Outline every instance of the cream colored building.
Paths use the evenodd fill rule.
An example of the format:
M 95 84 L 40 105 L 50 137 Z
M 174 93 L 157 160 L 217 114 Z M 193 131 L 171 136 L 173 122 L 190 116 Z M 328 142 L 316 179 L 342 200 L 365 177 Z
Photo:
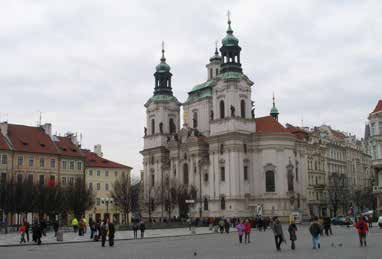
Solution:
M 107 216 L 114 222 L 118 224 L 125 224 L 125 214 L 116 207 L 111 197 L 111 192 L 115 181 L 125 174 L 130 180 L 132 168 L 103 158 L 103 156 L 100 145 L 96 145 L 93 152 L 86 150 L 82 150 L 86 158 L 85 180 L 88 187 L 93 190 L 95 197 L 95 203 L 93 208 L 86 212 L 86 218 L 101 219 Z

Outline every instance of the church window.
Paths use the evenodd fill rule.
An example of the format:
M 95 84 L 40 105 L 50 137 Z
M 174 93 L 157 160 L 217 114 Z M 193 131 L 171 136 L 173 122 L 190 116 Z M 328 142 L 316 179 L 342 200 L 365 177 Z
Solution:
M 220 203 L 221 207 L 221 210 L 225 210 L 226 209 L 226 205 L 225 196 L 221 196 L 221 205 Z
M 207 211 L 208 211 L 208 200 L 205 196 L 204 201 L 204 210 Z
M 207 182 L 208 182 L 208 177 L 209 179 L 208 173 L 205 173 L 204 176 L 204 181 Z
M 243 147 L 244 153 L 247 153 L 247 145 L 245 144 L 243 144 Z
M 214 69 L 210 68 L 209 73 L 209 77 L 210 79 L 213 78 L 213 70 Z
M 198 113 L 197 112 L 193 112 L 193 120 L 192 118 L 193 124 L 193 128 L 197 128 L 198 126 Z
M 153 173 L 151 176 L 151 186 L 154 187 L 155 183 L 155 176 Z
M 225 167 L 223 166 L 221 167 L 220 168 L 220 179 L 223 183 L 225 180 Z
M 275 176 L 273 171 L 267 171 L 266 174 L 266 192 L 275 192 Z
M 220 154 L 223 154 L 224 152 L 224 144 L 220 144 Z
M 300 181 L 299 180 L 298 169 L 298 165 L 299 165 L 298 161 L 296 161 L 296 165 L 295 172 L 296 182 Z
M 171 118 L 169 120 L 169 126 L 170 134 L 171 134 L 175 133 L 176 129 L 175 125 L 174 120 L 175 119 Z
M 248 166 L 244 166 L 244 181 L 248 181 Z
M 219 104 L 220 108 L 220 117 L 221 119 L 225 118 L 225 105 L 223 100 L 221 100 Z
M 155 133 L 155 121 L 153 118 L 151 121 L 151 127 L 152 135 L 156 134 Z
M 189 181 L 188 164 L 186 162 L 183 166 L 183 183 L 186 185 L 188 185 Z
M 217 77 L 219 73 L 219 69 L 217 68 L 216 68 L 216 75 Z
M 241 100 L 240 106 L 241 108 L 241 118 L 245 118 L 245 110 L 246 106 L 245 108 L 246 104 L 245 106 L 245 100 Z

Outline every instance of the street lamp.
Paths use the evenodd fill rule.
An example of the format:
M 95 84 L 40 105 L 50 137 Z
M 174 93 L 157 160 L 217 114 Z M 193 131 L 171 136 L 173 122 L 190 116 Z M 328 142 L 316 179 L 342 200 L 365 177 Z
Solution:
M 112 204 L 113 202 L 113 198 L 101 198 L 101 200 L 102 204 L 106 204 L 107 213 L 106 211 L 107 216 L 109 216 L 108 209 L 109 211 L 109 204 Z

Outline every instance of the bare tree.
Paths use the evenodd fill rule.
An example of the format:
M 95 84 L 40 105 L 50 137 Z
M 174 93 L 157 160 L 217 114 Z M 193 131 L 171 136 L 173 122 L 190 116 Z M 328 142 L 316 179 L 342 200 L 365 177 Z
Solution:
M 329 177 L 329 184 L 328 189 L 329 201 L 333 209 L 334 215 L 335 216 L 337 216 L 337 212 L 340 207 L 342 207 L 345 212 L 346 210 L 346 206 L 350 205 L 349 204 L 350 198 L 349 200 L 350 193 L 347 178 L 344 174 L 334 173 L 332 173 Z
M 65 190 L 65 206 L 66 210 L 74 214 L 78 218 L 82 216 L 87 209 L 91 208 L 94 204 L 94 196 L 92 191 L 86 186 L 83 178 L 77 178 L 77 181 L 73 185 L 69 185 Z
M 155 212 L 156 207 L 160 204 L 162 200 L 161 197 L 161 190 L 162 190 L 161 186 L 157 185 L 153 186 L 150 186 L 145 198 L 145 206 L 148 212 L 149 218 L 149 222 L 153 221 L 152 220 L 152 214 L 154 210 Z

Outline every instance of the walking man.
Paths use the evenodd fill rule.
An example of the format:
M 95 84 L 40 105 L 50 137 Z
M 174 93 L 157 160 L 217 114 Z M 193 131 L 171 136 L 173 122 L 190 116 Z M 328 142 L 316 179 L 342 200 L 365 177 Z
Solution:
M 358 232 L 361 247 L 363 246 L 367 246 L 366 239 L 366 234 L 368 231 L 368 226 L 366 222 L 362 216 L 361 216 L 359 220 L 356 224 L 355 226 Z
M 144 238 L 145 224 L 143 220 L 141 220 L 140 223 L 141 239 L 143 239 Z
M 314 220 L 310 226 L 309 230 L 312 236 L 313 248 L 314 249 L 320 248 L 320 241 L 321 227 L 319 223 L 318 222 L 318 218 L 316 217 L 315 216 Z
M 279 252 L 281 249 L 281 243 L 285 240 L 284 238 L 283 229 L 282 231 L 282 226 L 278 218 L 279 217 L 274 217 L 272 226 L 272 230 L 274 234 L 275 240 L 276 248 Z

